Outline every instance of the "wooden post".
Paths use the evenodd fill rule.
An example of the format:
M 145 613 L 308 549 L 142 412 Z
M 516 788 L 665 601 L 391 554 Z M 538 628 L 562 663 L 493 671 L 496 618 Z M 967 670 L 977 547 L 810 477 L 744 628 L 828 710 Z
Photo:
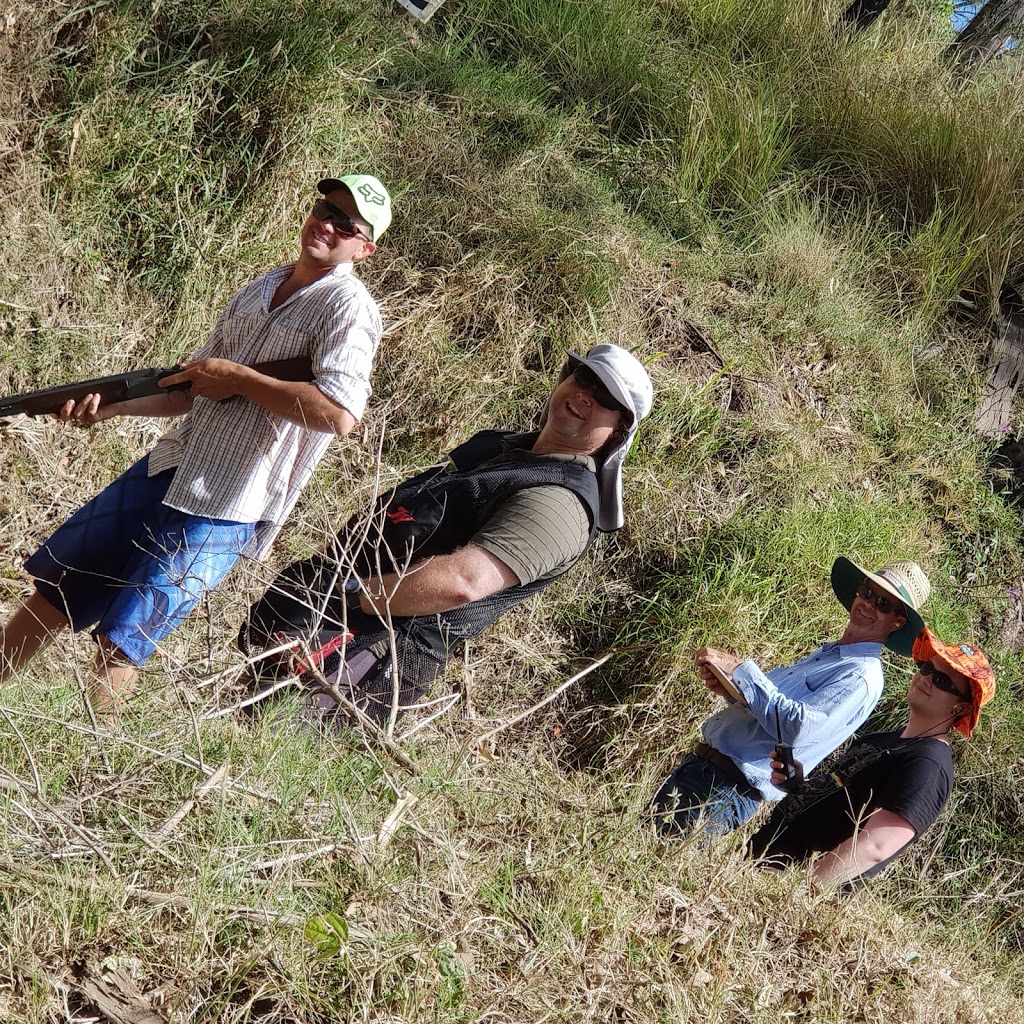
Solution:
M 1006 433 L 1012 425 L 1014 399 L 1024 379 L 1024 301 L 1016 290 L 1005 285 L 1000 294 L 1000 312 L 998 333 L 993 343 L 990 377 L 976 415 L 976 425 L 979 433 L 991 437 L 999 437 Z

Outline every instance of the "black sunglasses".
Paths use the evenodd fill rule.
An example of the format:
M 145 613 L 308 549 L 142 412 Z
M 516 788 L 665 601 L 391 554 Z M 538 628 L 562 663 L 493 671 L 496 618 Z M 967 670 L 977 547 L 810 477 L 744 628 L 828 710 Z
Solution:
M 860 584 L 856 591 L 857 596 L 873 602 L 878 611 L 883 614 L 888 614 L 896 610 L 903 610 L 904 607 L 902 603 L 876 591 L 865 581 Z
M 366 241 L 370 240 L 355 224 L 350 216 L 325 199 L 319 199 L 314 202 L 311 212 L 314 218 L 322 222 L 329 222 L 338 234 L 344 238 L 358 237 Z
M 578 385 L 591 391 L 596 402 L 605 409 L 622 413 L 625 417 L 630 418 L 630 412 L 611 393 L 607 387 L 592 369 L 584 364 L 576 363 L 572 369 L 572 376 Z
M 930 679 L 931 683 L 939 689 L 964 701 L 970 701 L 971 697 L 959 690 L 949 675 L 935 668 L 931 661 L 917 661 L 916 665 L 919 672 Z

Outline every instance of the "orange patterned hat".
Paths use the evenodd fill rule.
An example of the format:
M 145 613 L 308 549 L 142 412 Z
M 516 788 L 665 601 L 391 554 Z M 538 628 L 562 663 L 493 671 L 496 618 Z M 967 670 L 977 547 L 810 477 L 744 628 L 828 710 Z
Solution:
M 971 709 L 955 723 L 955 728 L 969 738 L 978 722 L 981 707 L 994 697 L 996 685 L 995 677 L 987 658 L 980 649 L 970 644 L 946 645 L 926 627 L 915 640 L 913 648 L 913 658 L 917 661 L 927 661 L 936 656 L 950 668 L 966 677 L 970 682 L 973 698 Z

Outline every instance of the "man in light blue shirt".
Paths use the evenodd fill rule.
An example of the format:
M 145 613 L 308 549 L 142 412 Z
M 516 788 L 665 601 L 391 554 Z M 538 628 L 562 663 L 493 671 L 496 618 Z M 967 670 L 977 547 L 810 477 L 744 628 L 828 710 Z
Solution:
M 670 834 L 690 831 L 700 823 L 708 835 L 721 835 L 739 826 L 754 814 L 762 800 L 780 801 L 786 794 L 771 782 L 770 755 L 779 743 L 793 747 L 793 755 L 808 773 L 830 753 L 839 747 L 870 714 L 883 691 L 882 646 L 909 658 L 914 638 L 925 626 L 918 610 L 931 591 L 927 578 L 916 562 L 891 562 L 872 574 L 842 556 L 832 566 L 831 583 L 837 598 L 850 614 L 842 636 L 792 665 L 764 672 L 756 663 L 713 648 L 703 648 L 695 655 L 699 674 L 709 689 L 730 701 L 728 706 L 701 724 L 702 739 L 661 786 L 651 804 L 660 831 Z M 716 671 L 730 680 L 728 689 L 716 675 Z

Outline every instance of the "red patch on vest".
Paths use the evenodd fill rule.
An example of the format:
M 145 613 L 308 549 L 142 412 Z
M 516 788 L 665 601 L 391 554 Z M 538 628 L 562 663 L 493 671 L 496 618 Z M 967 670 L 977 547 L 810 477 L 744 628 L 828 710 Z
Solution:
M 408 522 L 415 522 L 414 517 L 404 507 L 400 506 L 392 512 L 387 513 L 387 517 L 395 523 Z

